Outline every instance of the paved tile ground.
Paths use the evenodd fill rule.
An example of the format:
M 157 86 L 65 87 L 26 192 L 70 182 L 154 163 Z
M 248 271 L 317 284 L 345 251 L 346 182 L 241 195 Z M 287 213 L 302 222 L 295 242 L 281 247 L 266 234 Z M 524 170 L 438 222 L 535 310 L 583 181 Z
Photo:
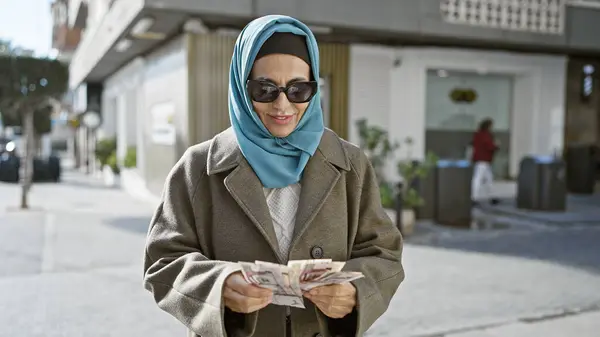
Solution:
M 63 183 L 35 185 L 30 202 L 37 208 L 27 213 L 6 208 L 17 204 L 19 195 L 17 186 L 0 184 L 0 258 L 4 268 L 0 269 L 0 336 L 50 337 L 141 336 L 149 337 L 184 336 L 186 331 L 178 322 L 159 310 L 141 284 L 142 274 L 141 260 L 146 230 L 154 205 L 135 200 L 119 190 L 107 189 L 79 174 L 68 173 Z M 425 234 L 407 240 L 404 258 L 407 277 L 386 313 L 369 332 L 367 336 L 414 336 L 439 335 L 450 332 L 473 333 L 472 329 L 499 325 L 508 329 L 521 319 L 551 316 L 561 312 L 600 307 L 600 228 L 592 226 L 560 227 L 524 222 L 513 228 L 500 230 L 464 231 L 432 229 Z M 565 336 L 587 336 L 577 332 L 592 328 L 580 321 L 578 315 L 563 324 L 554 322 L 567 329 Z M 500 336 L 523 336 L 504 332 Z
M 474 331 L 465 332 L 447 335 L 447 337 L 503 337 L 507 336 L 516 337 L 529 337 L 533 336 L 554 337 L 568 337 L 572 336 L 583 337 L 595 337 L 599 335 L 600 327 L 600 312 L 592 312 L 579 315 L 533 323 L 520 322 Z

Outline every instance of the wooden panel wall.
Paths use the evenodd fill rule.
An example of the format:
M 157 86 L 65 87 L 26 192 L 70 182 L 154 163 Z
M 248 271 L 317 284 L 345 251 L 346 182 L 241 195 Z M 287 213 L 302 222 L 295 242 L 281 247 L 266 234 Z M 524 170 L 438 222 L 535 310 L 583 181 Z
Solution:
M 329 124 L 331 129 L 337 133 L 342 138 L 347 139 L 348 135 L 348 126 L 349 82 L 350 54 L 349 45 L 345 44 L 327 43 L 320 43 L 320 68 L 321 76 L 328 76 L 331 82 L 330 87 L 330 119 Z
M 190 119 L 189 123 L 190 140 L 192 144 L 198 143 L 210 139 L 215 135 L 229 127 L 230 123 L 228 111 L 228 91 L 229 69 L 235 41 L 233 37 L 213 34 L 195 35 L 190 34 L 187 38 L 188 44 L 189 79 L 189 97 Z
M 210 34 L 202 35 L 189 34 L 186 39 L 188 46 L 189 80 L 189 127 L 190 141 L 192 145 L 211 138 L 218 133 L 230 126 L 228 111 L 228 92 L 229 68 L 235 40 L 233 37 Z M 344 44 L 322 43 L 320 47 L 321 74 L 330 78 L 330 126 L 341 138 L 347 138 L 348 130 L 348 97 L 349 61 L 350 55 L 349 46 Z

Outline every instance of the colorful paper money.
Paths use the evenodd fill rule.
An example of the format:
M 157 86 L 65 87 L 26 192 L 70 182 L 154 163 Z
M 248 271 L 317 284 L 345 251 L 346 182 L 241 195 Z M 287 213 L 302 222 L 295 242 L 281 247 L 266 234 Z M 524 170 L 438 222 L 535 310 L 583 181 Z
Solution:
M 341 271 L 345 263 L 343 262 L 335 262 L 330 259 L 319 259 L 317 260 L 297 260 L 289 261 L 287 265 L 282 265 L 260 261 L 255 261 L 255 263 L 243 262 L 239 262 L 242 268 L 242 272 L 246 281 L 259 287 L 271 289 L 273 292 L 273 299 L 272 304 L 279 305 L 305 308 L 302 293 L 319 286 L 335 284 L 339 284 L 352 281 L 363 277 L 363 273 L 357 272 Z

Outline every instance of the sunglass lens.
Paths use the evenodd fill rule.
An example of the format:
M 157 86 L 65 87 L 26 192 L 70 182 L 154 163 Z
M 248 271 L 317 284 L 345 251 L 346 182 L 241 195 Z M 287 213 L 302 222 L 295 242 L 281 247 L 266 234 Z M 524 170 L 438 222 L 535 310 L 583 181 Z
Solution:
M 275 100 L 279 94 L 279 91 L 277 87 L 271 84 L 263 82 L 249 82 L 248 87 L 249 93 L 252 99 L 257 102 L 271 102 Z
M 309 101 L 315 93 L 315 87 L 310 83 L 298 82 L 300 83 L 295 83 L 290 86 L 287 92 L 287 96 L 290 102 L 297 103 L 303 103 Z

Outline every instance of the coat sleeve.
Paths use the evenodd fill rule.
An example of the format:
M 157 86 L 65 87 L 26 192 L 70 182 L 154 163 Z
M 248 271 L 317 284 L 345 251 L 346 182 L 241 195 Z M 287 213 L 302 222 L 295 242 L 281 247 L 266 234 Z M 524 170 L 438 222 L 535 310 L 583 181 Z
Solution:
M 203 248 L 208 247 L 208 231 L 210 220 L 210 211 L 194 211 L 193 206 L 200 190 L 207 190 L 204 168 L 198 160 L 194 160 L 188 150 L 169 174 L 161 201 L 151 221 L 146 243 L 144 259 L 144 286 L 151 293 L 160 308 L 173 316 L 199 336 L 226 336 L 226 312 L 222 299 L 222 290 L 225 279 L 240 268 L 235 263 L 212 260 L 207 257 Z M 205 194 L 202 198 L 202 210 L 210 210 L 210 201 L 208 192 L 200 192 Z
M 361 152 L 360 166 L 357 171 L 362 184 L 358 206 L 358 224 L 350 256 L 343 269 L 347 271 L 361 271 L 365 277 L 352 282 L 356 289 L 357 306 L 352 313 L 341 319 L 324 318 L 323 313 L 318 314 L 321 321 L 326 319 L 328 329 L 332 336 L 362 336 L 387 309 L 391 300 L 405 276 L 401 260 L 403 246 L 401 234 L 384 210 L 381 201 L 378 184 L 373 168 L 365 155 Z

